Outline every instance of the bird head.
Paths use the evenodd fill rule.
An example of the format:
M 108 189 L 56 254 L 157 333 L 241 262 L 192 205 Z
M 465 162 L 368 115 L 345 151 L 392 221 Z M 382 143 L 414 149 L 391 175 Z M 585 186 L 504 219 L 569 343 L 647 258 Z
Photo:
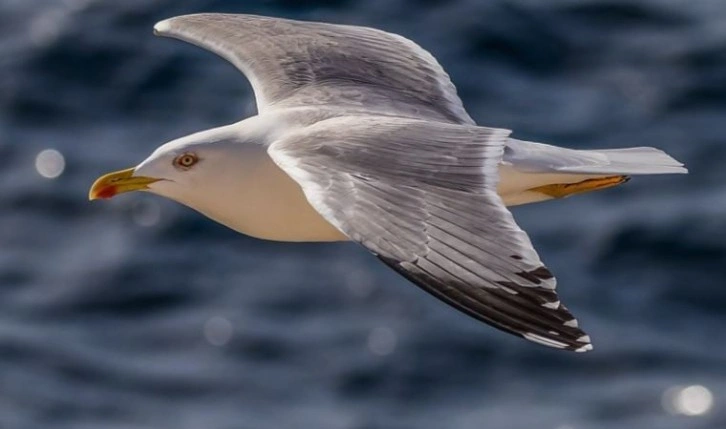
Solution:
M 200 132 L 172 141 L 161 146 L 148 157 L 135 167 L 109 173 L 98 178 L 91 187 L 89 193 L 89 200 L 107 199 L 123 193 L 135 191 L 148 191 L 175 200 L 184 204 L 194 206 L 192 203 L 204 200 L 206 195 L 215 194 L 235 184 L 227 183 L 235 176 L 222 174 L 226 171 L 239 171 L 245 165 L 239 165 L 245 158 L 244 153 L 237 154 L 251 148 L 237 127 L 229 126 Z

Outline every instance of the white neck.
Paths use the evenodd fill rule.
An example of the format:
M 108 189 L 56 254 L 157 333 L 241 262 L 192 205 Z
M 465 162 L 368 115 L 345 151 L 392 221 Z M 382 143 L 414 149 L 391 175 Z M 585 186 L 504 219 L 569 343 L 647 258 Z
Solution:
M 300 186 L 275 164 L 267 153 L 267 146 L 294 127 L 284 121 L 280 115 L 266 114 L 249 118 L 236 124 L 205 131 L 183 138 L 199 141 L 216 142 L 232 140 L 230 154 L 226 159 L 216 160 L 214 166 L 199 177 L 194 186 L 158 183 L 158 188 L 152 187 L 152 191 L 176 200 L 195 209 L 212 219 L 237 231 L 258 238 L 280 241 L 334 241 L 347 240 L 346 236 L 327 222 L 307 201 Z

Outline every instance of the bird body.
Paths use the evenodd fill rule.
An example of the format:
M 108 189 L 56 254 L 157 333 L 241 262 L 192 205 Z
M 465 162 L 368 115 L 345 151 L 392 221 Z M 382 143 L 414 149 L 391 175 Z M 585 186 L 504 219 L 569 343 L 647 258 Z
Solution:
M 479 126 L 466 113 L 447 74 L 428 52 L 401 36 L 369 28 L 243 15 L 203 14 L 172 18 L 156 25 L 155 33 L 185 40 L 216 52 L 237 66 L 249 78 L 255 93 L 259 114 L 238 123 L 192 134 L 161 146 L 137 167 L 100 177 L 90 190 L 90 199 L 107 198 L 123 192 L 145 190 L 176 200 L 241 233 L 264 239 L 282 241 L 329 241 L 350 240 L 361 244 L 389 266 L 426 291 L 463 312 L 503 330 L 547 346 L 577 351 L 591 350 L 590 339 L 555 294 L 555 278 L 542 263 L 526 233 L 518 227 L 506 206 L 530 203 L 619 185 L 632 175 L 687 172 L 680 163 L 656 148 L 638 148 L 589 151 L 569 149 L 513 139 L 509 130 Z

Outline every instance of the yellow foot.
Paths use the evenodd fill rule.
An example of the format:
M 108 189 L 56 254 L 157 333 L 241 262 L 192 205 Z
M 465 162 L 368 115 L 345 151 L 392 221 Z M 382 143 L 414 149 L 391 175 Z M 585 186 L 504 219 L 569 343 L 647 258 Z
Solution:
M 575 183 L 557 184 L 553 184 L 536 187 L 529 190 L 547 195 L 553 198 L 561 198 L 575 194 L 604 189 L 616 186 L 629 181 L 629 176 L 620 176 L 611 176 L 607 177 L 590 179 Z

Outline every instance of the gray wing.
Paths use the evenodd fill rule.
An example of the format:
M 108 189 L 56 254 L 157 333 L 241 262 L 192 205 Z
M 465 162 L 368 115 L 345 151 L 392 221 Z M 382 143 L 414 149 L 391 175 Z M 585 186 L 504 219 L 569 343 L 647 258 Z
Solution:
M 466 112 L 448 75 L 431 55 L 413 42 L 400 36 L 371 28 L 299 21 L 248 15 L 212 14 L 198 14 L 176 17 L 160 22 L 155 27 L 155 34 L 181 39 L 216 53 L 234 64 L 251 82 L 260 112 L 275 107 L 288 107 L 330 105 L 349 111 L 375 111 L 381 114 L 424 118 L 455 123 L 474 124 Z
M 325 120 L 273 143 L 267 150 L 274 161 L 300 185 L 312 206 L 350 238 L 366 247 L 391 267 L 428 292 L 469 315 L 503 330 L 551 347 L 580 351 L 591 350 L 589 337 L 579 329 L 575 319 L 560 302 L 555 291 L 555 279 L 539 258 L 526 233 L 519 228 L 496 192 L 497 169 L 509 131 L 505 130 L 394 118 L 353 118 Z

